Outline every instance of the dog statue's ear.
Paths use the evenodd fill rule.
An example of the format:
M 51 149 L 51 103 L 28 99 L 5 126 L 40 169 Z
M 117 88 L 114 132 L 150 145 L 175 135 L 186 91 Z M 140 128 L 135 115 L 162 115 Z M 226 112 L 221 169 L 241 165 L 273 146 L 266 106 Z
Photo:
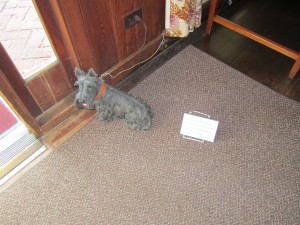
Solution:
M 77 66 L 75 69 L 75 74 L 77 78 L 78 78 L 83 75 L 82 69 L 81 71 Z
M 93 78 L 98 78 L 98 74 L 95 72 L 93 68 L 90 68 L 88 72 L 88 75 Z

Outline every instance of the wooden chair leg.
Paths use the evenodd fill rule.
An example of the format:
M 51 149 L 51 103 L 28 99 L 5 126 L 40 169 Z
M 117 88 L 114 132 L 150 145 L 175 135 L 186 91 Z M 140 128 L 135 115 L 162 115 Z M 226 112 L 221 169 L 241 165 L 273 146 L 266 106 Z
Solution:
M 294 78 L 300 67 L 300 54 L 299 54 L 297 59 L 296 60 L 296 61 L 293 66 L 289 74 L 289 78 L 292 79 Z
M 215 16 L 218 4 L 218 0 L 211 0 L 210 5 L 209 13 L 208 18 L 206 29 L 206 31 L 209 35 L 211 33 L 213 22 L 213 20 Z

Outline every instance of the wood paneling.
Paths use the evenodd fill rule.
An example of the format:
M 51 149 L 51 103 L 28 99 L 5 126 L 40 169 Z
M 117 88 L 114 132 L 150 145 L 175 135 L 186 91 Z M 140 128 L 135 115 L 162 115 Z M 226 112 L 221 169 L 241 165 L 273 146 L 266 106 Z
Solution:
M 66 28 L 68 29 L 68 34 L 70 38 L 71 43 L 75 51 L 80 67 L 83 68 L 95 67 L 95 61 L 91 53 L 92 51 L 86 28 L 84 19 L 82 14 L 81 5 L 79 0 L 67 0 L 69 1 L 58 0 L 58 5 L 59 3 L 62 12 L 55 12 L 63 15 Z
M 56 102 L 58 102 L 68 95 L 73 91 L 73 84 L 71 85 L 66 72 L 63 65 L 59 63 L 53 67 L 47 70 L 43 75 L 47 84 L 49 87 Z
M 111 17 L 114 22 L 114 34 L 116 38 L 117 48 L 119 59 L 120 61 L 124 59 L 130 55 L 132 53 L 137 50 L 138 50 L 138 42 L 139 36 L 137 36 L 137 31 L 138 27 L 142 24 L 138 24 L 126 30 L 125 28 L 124 21 L 124 17 L 134 11 L 141 8 L 141 6 L 137 4 L 137 0 L 128 0 L 125 5 L 124 2 L 116 0 L 112 0 L 108 2 L 110 3 L 110 5 Z
M 55 100 L 49 87 L 44 77 L 43 76 L 39 76 L 29 81 L 31 82 L 27 83 L 27 86 L 31 93 L 35 98 L 36 102 L 38 102 L 41 109 L 44 111 L 46 110 L 55 104 Z
M 124 2 L 116 0 L 109 1 L 110 5 L 111 14 L 114 22 L 114 30 L 116 39 L 117 49 L 120 61 L 124 59 L 139 49 L 142 45 L 144 41 L 145 32 L 147 32 L 147 42 L 146 43 L 154 39 L 160 35 L 163 30 L 164 22 L 164 16 L 165 2 L 158 0 L 128 0 L 125 5 Z M 137 9 L 142 9 L 142 18 L 145 23 L 147 27 L 147 31 L 146 31 L 143 24 L 139 23 L 136 25 L 128 29 L 125 29 L 124 22 L 124 17 Z
M 89 0 L 90 1 L 81 0 L 80 3 L 82 15 L 85 22 L 85 26 L 90 44 L 91 53 L 95 62 L 94 70 L 99 71 L 104 71 L 116 64 L 118 61 L 117 51 L 115 42 L 115 38 L 113 31 L 113 26 L 112 17 L 110 13 L 109 6 L 109 1 Z
M 72 0 L 68 1 L 58 0 L 60 7 L 70 38 L 81 68 L 85 71 L 92 67 L 99 73 L 104 72 L 137 51 L 142 45 L 144 41 L 145 29 L 142 23 L 125 30 L 124 21 L 124 17 L 137 9 L 142 9 L 143 17 L 147 27 L 147 42 L 157 38 L 163 30 L 164 20 L 164 1 L 156 0 L 153 1 L 149 0 L 127 0 L 127 2 L 115 0 L 106 1 L 100 0 L 92 0 L 88 1 L 80 0 Z
M 164 29 L 165 13 L 165 1 L 157 0 L 140 0 L 138 1 L 141 5 L 142 10 L 143 8 L 143 19 L 145 22 L 147 26 L 147 41 L 151 41 L 152 40 L 161 34 Z
M 63 65 L 58 60 L 52 67 L 40 72 L 40 74 L 26 83 L 27 87 L 30 91 L 35 100 L 43 111 L 47 110 L 65 97 L 73 91 L 73 89 L 71 85 Z
M 136 51 L 136 52 L 120 62 L 113 67 L 106 71 L 116 78 L 111 78 L 110 76 L 106 76 L 105 79 L 106 82 L 112 85 L 115 85 L 124 79 L 128 76 L 139 67 L 139 63 L 141 60 L 141 62 L 145 60 L 151 56 L 156 51 L 162 40 L 162 36 L 159 36 L 153 40 L 145 45 L 142 52 L 141 53 L 141 58 L 140 55 L 140 51 Z

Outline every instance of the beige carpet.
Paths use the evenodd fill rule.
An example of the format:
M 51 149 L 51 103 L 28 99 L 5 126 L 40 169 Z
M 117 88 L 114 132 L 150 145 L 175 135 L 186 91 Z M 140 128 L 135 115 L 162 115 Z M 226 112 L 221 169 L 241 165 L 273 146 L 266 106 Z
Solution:
M 189 46 L 169 61 L 130 92 L 140 96 L 149 102 L 155 112 L 153 128 L 147 132 L 130 132 L 121 121 L 104 124 L 95 120 L 47 157 L 1 194 L 0 199 L 0 224 L 207 224 L 300 224 L 300 149 L 299 145 L 300 105 L 276 93 L 193 47 Z M 220 123 L 215 143 L 200 143 L 184 139 L 179 134 L 183 113 L 193 110 L 209 114 Z

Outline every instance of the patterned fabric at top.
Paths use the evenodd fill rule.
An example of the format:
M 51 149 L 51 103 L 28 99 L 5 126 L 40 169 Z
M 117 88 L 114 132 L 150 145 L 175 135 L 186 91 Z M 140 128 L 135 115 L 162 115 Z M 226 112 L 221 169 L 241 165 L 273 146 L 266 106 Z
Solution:
M 202 0 L 166 0 L 165 27 L 166 31 L 164 35 L 172 37 L 185 37 L 196 28 L 200 26 L 201 24 L 202 4 Z

